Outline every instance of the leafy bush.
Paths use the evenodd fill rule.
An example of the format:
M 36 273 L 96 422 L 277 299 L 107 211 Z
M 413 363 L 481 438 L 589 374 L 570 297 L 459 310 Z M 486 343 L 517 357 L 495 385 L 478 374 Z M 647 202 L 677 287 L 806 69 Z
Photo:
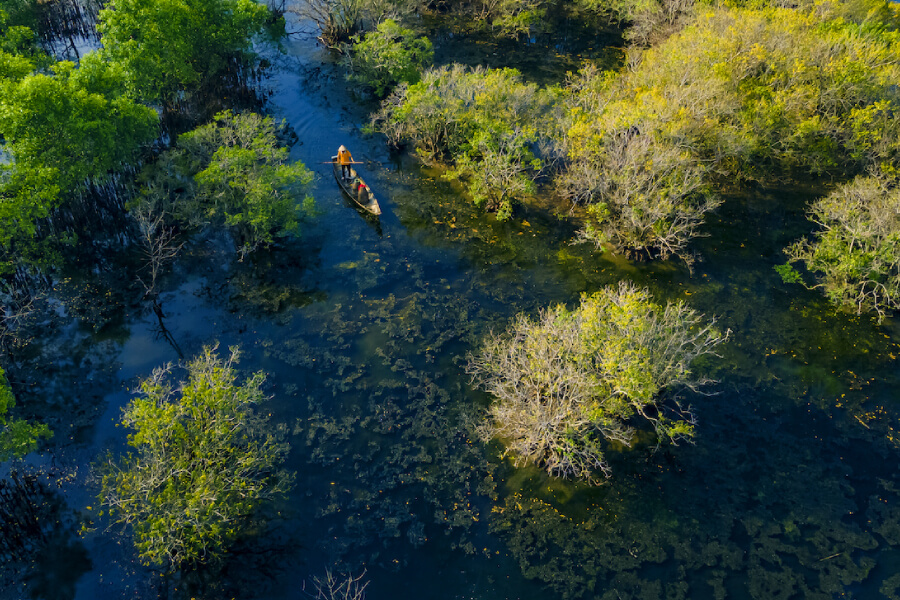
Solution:
M 46 56 L 40 58 L 27 48 L 25 54 L 7 53 L 0 47 L 0 135 L 7 160 L 0 164 L 0 273 L 8 272 L 24 264 L 47 264 L 59 258 L 52 246 L 71 235 L 54 230 L 52 223 L 39 234 L 39 221 L 52 215 L 58 208 L 77 199 L 89 183 L 102 184 L 112 176 L 133 166 L 141 158 L 141 152 L 158 134 L 158 118 L 155 110 L 137 103 L 126 94 L 123 72 L 118 66 L 103 62 L 96 53 L 85 54 L 78 66 L 68 61 L 53 63 Z M 22 40 L 30 37 L 22 32 Z
M 37 64 L 45 63 L 48 58 L 40 48 L 32 27 L 33 23 L 31 19 L 15 19 L 15 6 L 4 8 L 13 8 L 13 16 L 6 10 L 0 9 L 0 79 L 10 78 L 20 78 L 32 72 Z
M 821 288 L 834 303 L 855 308 L 859 312 L 873 310 L 882 318 L 887 311 L 900 308 L 900 186 L 897 179 L 880 176 L 860 176 L 851 182 L 843 185 L 826 197 L 814 202 L 809 209 L 810 219 L 820 227 L 811 240 L 806 239 L 799 241 L 786 250 L 791 262 L 803 262 L 808 270 L 819 275 L 819 282 L 813 287 Z
M 432 43 L 425 37 L 416 37 L 412 30 L 403 28 L 393 20 L 387 19 L 378 25 L 376 30 L 365 35 L 354 37 L 346 64 L 352 71 L 350 76 L 353 81 L 372 88 L 376 96 L 383 97 L 401 82 L 412 84 L 419 82 L 422 69 L 431 62 L 433 55 Z
M 708 381 L 691 371 L 693 360 L 712 353 L 727 338 L 681 302 L 660 306 L 651 300 L 648 290 L 624 283 L 581 298 L 580 307 L 571 311 L 560 305 L 542 312 L 536 321 L 520 313 L 504 335 L 491 334 L 478 355 L 469 357 L 468 370 L 476 382 L 494 397 L 483 432 L 486 438 L 496 438 L 506 444 L 506 453 L 515 456 L 516 465 L 532 461 L 554 476 L 580 478 L 597 485 L 597 470 L 610 475 L 603 448 L 608 441 L 632 445 L 635 432 L 631 425 L 638 416 L 650 423 L 658 439 L 675 442 L 693 437 L 695 420 L 691 408 L 682 406 L 673 398 L 664 398 L 665 393 L 684 386 L 695 390 Z
M 0 367 L 0 462 L 4 462 L 14 457 L 20 457 L 36 449 L 38 440 L 43 437 L 48 439 L 52 434 L 46 424 L 34 424 L 22 419 L 9 419 L 6 415 L 15 404 L 15 399 L 4 371 Z
M 169 213 L 188 226 L 201 226 L 207 223 L 225 226 L 231 230 L 238 251 L 242 257 L 262 246 L 273 243 L 276 238 L 298 233 L 301 218 L 313 211 L 313 199 L 304 192 L 313 174 L 300 162 L 288 163 L 289 153 L 279 140 L 279 131 L 272 119 L 253 113 L 236 114 L 226 111 L 217 115 L 213 121 L 179 137 L 175 148 L 161 155 L 157 163 L 147 168 L 140 178 L 144 185 L 141 195 L 132 208 L 155 214 Z
M 102 488 L 99 499 L 115 523 L 131 525 L 136 547 L 142 560 L 174 569 L 180 566 L 213 561 L 222 556 L 263 504 L 289 489 L 291 477 L 278 469 L 288 452 L 283 429 L 273 428 L 268 419 L 252 409 L 266 398 L 261 389 L 265 377 L 260 371 L 238 386 L 235 365 L 239 356 L 235 348 L 224 362 L 216 356 L 215 347 L 207 348 L 187 365 L 188 379 L 176 387 L 169 381 L 172 365 L 157 369 L 140 386 L 140 394 L 124 410 L 121 423 L 132 430 L 127 443 L 137 452 L 116 460 L 111 457 L 102 467 Z
M 396 144 L 409 139 L 425 160 L 448 158 L 453 166 L 446 177 L 467 179 L 474 202 L 498 213 L 498 218 L 509 218 L 515 200 L 532 191 L 534 181 L 544 165 L 535 153 L 543 133 L 554 128 L 557 90 L 524 83 L 519 73 L 512 69 L 469 69 L 458 64 L 426 71 L 418 84 L 401 87 L 382 104 L 382 108 L 373 119 L 374 127 L 387 135 L 390 142 Z
M 652 132 L 644 134 L 632 128 L 611 136 L 605 141 L 602 153 L 589 155 L 571 165 L 558 179 L 559 187 L 572 198 L 587 203 L 587 223 L 581 234 L 584 239 L 598 245 L 611 244 L 614 250 L 632 258 L 643 258 L 677 256 L 689 261 L 688 242 L 697 235 L 705 214 L 721 204 L 712 194 L 707 179 L 707 169 L 699 160 L 667 141 L 661 140 Z
M 60 202 L 60 189 L 56 170 L 51 168 L 38 168 L 16 165 L 0 165 L 0 250 L 0 274 L 11 273 L 24 258 L 34 262 L 45 249 L 35 253 L 31 252 L 35 247 L 39 220 L 47 217 Z
M 58 186 L 65 191 L 77 188 L 88 180 L 102 181 L 112 172 L 134 164 L 138 158 L 138 150 L 158 136 L 158 118 L 155 110 L 137 103 L 126 95 L 124 74 L 120 67 L 103 62 L 96 53 L 88 53 L 78 65 L 65 61 L 54 64 L 50 74 L 33 73 L 16 80 L 0 80 L 0 132 L 5 140 L 4 149 L 10 154 L 21 169 L 55 169 Z

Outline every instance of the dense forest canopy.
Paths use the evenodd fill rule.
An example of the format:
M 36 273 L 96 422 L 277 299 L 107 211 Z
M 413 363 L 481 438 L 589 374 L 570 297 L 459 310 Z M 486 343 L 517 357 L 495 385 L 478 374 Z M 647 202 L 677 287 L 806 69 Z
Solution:
M 128 75 L 127 88 L 130 93 L 147 101 L 173 102 L 182 94 L 213 83 L 236 67 L 240 67 L 250 49 L 251 38 L 261 30 L 269 15 L 265 6 L 251 0 L 112 0 L 101 13 L 98 29 L 102 36 L 103 54 L 111 62 L 120 64 Z

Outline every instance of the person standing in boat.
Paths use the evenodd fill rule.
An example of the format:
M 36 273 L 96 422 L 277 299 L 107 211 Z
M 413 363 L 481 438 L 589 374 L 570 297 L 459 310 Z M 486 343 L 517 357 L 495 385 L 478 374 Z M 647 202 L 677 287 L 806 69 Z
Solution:
M 341 145 L 338 150 L 338 161 L 341 166 L 342 179 L 349 180 L 351 172 L 351 164 L 353 160 L 351 153 L 347 150 L 345 146 Z

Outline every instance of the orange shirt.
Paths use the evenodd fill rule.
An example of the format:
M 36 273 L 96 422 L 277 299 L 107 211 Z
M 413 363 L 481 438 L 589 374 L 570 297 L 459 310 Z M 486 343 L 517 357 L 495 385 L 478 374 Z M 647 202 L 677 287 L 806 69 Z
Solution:
M 345 149 L 344 151 L 339 151 L 338 155 L 339 163 L 342 165 L 347 165 L 351 163 L 353 159 L 349 151 Z

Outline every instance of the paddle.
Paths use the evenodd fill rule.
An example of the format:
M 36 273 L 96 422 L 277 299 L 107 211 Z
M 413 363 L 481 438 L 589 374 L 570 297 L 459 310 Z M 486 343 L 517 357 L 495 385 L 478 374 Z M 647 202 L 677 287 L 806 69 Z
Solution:
M 346 164 L 366 164 L 366 162 L 354 161 L 352 161 L 348 163 L 343 163 Z M 330 161 L 326 162 L 322 162 L 318 164 L 334 164 L 335 161 Z

